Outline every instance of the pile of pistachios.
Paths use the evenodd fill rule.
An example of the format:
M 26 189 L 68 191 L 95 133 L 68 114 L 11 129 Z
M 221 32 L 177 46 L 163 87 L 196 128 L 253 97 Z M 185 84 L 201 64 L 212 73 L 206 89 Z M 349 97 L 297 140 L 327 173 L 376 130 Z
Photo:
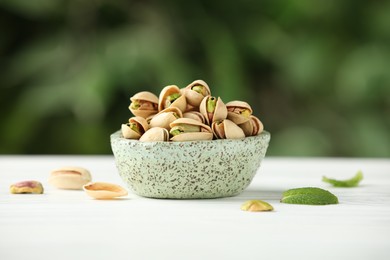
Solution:
M 146 91 L 139 92 L 130 98 L 131 102 L 129 109 L 134 116 L 129 118 L 128 122 L 121 125 L 121 131 L 124 138 L 131 139 L 136 139 L 143 142 L 164 141 L 188 141 L 222 139 L 239 139 L 249 136 L 253 136 L 257 135 L 263 131 L 263 124 L 256 116 L 252 115 L 253 111 L 249 104 L 243 101 L 231 101 L 225 104 L 220 97 L 212 96 L 208 84 L 202 80 L 196 80 L 187 86 L 181 89 L 175 85 L 170 85 L 163 88 L 158 97 L 153 93 Z

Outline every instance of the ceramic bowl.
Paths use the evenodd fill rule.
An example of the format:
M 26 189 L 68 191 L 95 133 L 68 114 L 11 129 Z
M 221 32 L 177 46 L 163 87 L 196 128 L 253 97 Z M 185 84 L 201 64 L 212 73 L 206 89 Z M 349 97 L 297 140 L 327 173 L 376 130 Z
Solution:
M 265 131 L 258 135 L 241 139 L 223 139 L 207 141 L 167 142 L 144 142 L 123 138 L 121 132 L 117 131 L 111 135 L 111 145 L 117 168 L 122 179 L 135 194 L 146 197 L 157 198 L 186 199 L 217 198 L 238 195 L 249 185 L 256 173 L 266 152 L 271 135 Z

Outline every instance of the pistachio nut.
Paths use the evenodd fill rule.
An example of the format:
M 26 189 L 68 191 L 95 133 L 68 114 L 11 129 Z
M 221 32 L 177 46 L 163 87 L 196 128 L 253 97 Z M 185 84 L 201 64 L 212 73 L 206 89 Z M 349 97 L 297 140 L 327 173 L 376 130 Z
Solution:
M 86 193 L 91 197 L 97 199 L 113 199 L 119 197 L 125 196 L 128 194 L 127 190 L 120 186 L 115 184 L 103 182 L 95 182 L 93 183 L 89 183 L 84 185 L 83 188 Z
M 251 115 L 249 120 L 238 126 L 244 131 L 246 137 L 247 136 L 253 136 L 257 135 L 263 131 L 263 125 L 261 121 L 256 117 L 252 115 Z
M 199 111 L 205 118 L 208 125 L 212 125 L 212 122 L 219 121 L 226 119 L 228 111 L 227 110 L 226 105 L 225 105 L 220 97 L 217 98 L 212 96 L 206 96 L 202 101 L 199 107 Z
M 139 141 L 144 142 L 152 142 L 165 141 L 169 141 L 169 133 L 167 129 L 160 127 L 155 127 L 151 128 L 143 134 L 139 140 Z
M 146 118 L 149 116 L 158 112 L 158 97 L 152 93 L 147 91 L 143 91 L 136 94 L 130 98 L 131 102 L 129 109 L 135 116 Z
M 185 118 L 190 118 L 198 121 L 202 123 L 205 123 L 205 118 L 200 112 L 196 111 L 190 111 L 183 114 L 184 119 Z
M 176 107 L 182 111 L 183 112 L 185 111 L 187 106 L 187 102 L 185 97 L 182 93 L 180 89 L 175 85 L 170 85 L 165 87 L 164 87 L 160 93 L 159 97 L 158 110 L 161 111 L 169 107 Z
M 226 104 L 226 105 L 228 112 L 227 118 L 232 121 L 238 125 L 245 123 L 247 121 L 249 121 L 253 111 L 249 104 L 243 101 L 231 101 Z
M 212 130 L 214 134 L 214 136 L 218 139 L 240 139 L 245 137 L 245 135 L 243 131 L 240 127 L 230 120 L 226 119 L 221 121 L 212 123 Z
M 143 134 L 143 133 L 149 129 L 149 124 L 148 124 L 146 119 L 142 117 L 134 117 L 130 118 L 128 123 L 124 124 L 122 124 L 121 129 L 123 137 L 129 139 L 139 139 Z
M 42 185 L 40 182 L 33 180 L 29 180 L 27 181 L 23 181 L 15 183 L 10 186 L 10 193 L 15 194 L 43 194 L 44 190 Z
M 179 108 L 175 107 L 169 107 L 161 111 L 152 118 L 150 122 L 150 127 L 159 127 L 166 128 L 168 131 L 170 128 L 170 123 L 179 118 L 183 117 L 182 111 Z
M 90 182 L 92 178 L 90 173 L 87 169 L 80 167 L 76 167 L 70 166 L 68 167 L 64 167 L 53 170 L 50 174 L 48 181 L 51 185 L 57 188 L 61 189 L 65 189 L 80 190 L 86 183 Z
M 186 141 L 207 140 L 212 140 L 213 136 L 212 132 L 210 127 L 196 120 L 188 118 L 181 118 L 176 120 L 170 124 L 171 128 L 170 133 L 172 136 L 171 141 Z
M 271 211 L 273 210 L 273 206 L 266 202 L 261 200 L 250 200 L 248 201 L 247 201 L 241 205 L 241 210 L 254 212 L 265 211 Z
M 211 92 L 209 87 L 205 81 L 201 80 L 195 80 L 186 87 L 185 87 L 184 91 L 187 101 L 191 106 L 195 107 L 199 107 L 200 104 L 204 97 L 207 96 L 211 95 Z

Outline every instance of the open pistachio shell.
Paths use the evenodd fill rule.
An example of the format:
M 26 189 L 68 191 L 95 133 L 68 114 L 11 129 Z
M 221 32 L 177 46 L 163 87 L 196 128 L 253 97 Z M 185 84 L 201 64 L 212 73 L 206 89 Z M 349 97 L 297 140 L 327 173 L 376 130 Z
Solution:
M 202 101 L 199 107 L 199 112 L 205 117 L 206 121 L 207 124 L 211 126 L 212 122 L 219 121 L 226 119 L 227 115 L 227 110 L 226 106 L 220 97 L 216 98 L 211 96 L 206 96 Z M 214 110 L 211 112 L 208 111 L 208 106 L 213 100 L 215 104 L 214 106 L 213 104 Z
M 190 111 L 183 114 L 184 119 L 185 118 L 190 118 L 198 121 L 202 123 L 205 123 L 205 118 L 200 112 L 196 111 Z
M 263 123 L 255 116 L 252 115 L 250 118 L 251 118 L 252 126 L 253 124 L 253 129 L 252 136 L 260 134 L 264 129 Z
M 244 132 L 245 136 L 252 136 L 254 131 L 254 128 L 252 120 L 249 120 L 247 121 L 242 124 L 238 125 L 243 131 Z
M 253 112 L 253 111 L 249 104 L 243 101 L 231 101 L 226 104 L 226 106 L 228 111 L 228 115 L 227 118 L 232 121 L 238 125 L 242 124 L 250 120 L 250 116 Z
M 164 87 L 160 93 L 159 97 L 158 110 L 161 111 L 168 107 L 176 107 L 180 109 L 183 113 L 185 111 L 187 106 L 187 102 L 184 94 L 183 96 L 182 93 L 180 89 L 175 85 L 170 85 L 165 87 Z
M 90 173 L 87 169 L 80 167 L 76 167 L 71 166 L 67 167 L 64 167 L 56 169 L 51 172 L 48 180 L 49 184 L 57 188 L 62 189 L 81 190 L 86 183 L 90 182 L 92 178 Z
M 121 128 L 123 137 L 129 139 L 139 139 L 143 133 L 149 129 L 149 126 L 146 119 L 142 117 L 137 117 L 137 116 L 129 119 L 129 123 L 125 124 L 122 124 Z
M 198 107 L 205 96 L 207 96 L 211 95 L 211 92 L 209 87 L 205 81 L 201 80 L 196 80 L 191 83 L 185 88 L 184 93 L 187 99 L 187 104 L 188 102 L 191 106 Z
M 245 135 L 243 131 L 240 127 L 230 120 L 229 119 L 225 119 L 225 120 L 218 122 L 213 122 L 212 127 L 213 132 L 215 136 L 219 139 L 240 139 L 245 137 Z
M 176 107 L 169 107 L 161 111 L 152 118 L 150 122 L 150 127 L 159 127 L 166 128 L 168 131 L 170 128 L 170 123 L 171 123 L 177 119 L 183 117 L 182 111 Z
M 120 186 L 115 184 L 103 182 L 96 182 L 92 183 L 89 183 L 83 186 L 84 191 L 90 196 L 96 199 L 113 199 L 119 197 L 125 196 L 128 194 L 127 190 Z
M 144 142 L 151 142 L 164 141 L 168 141 L 169 139 L 169 133 L 167 129 L 159 127 L 154 127 L 152 128 L 151 128 L 143 134 L 139 140 L 139 141 Z
M 135 116 L 139 116 L 145 118 L 149 116 L 158 112 L 158 97 L 152 93 L 147 91 L 143 91 L 136 94 L 130 98 L 131 102 L 132 102 L 129 107 L 129 109 Z
M 184 130 L 184 128 L 192 129 L 186 133 L 186 129 L 185 131 L 179 134 L 173 136 L 170 140 L 173 141 L 185 141 L 206 140 L 212 140 L 213 136 L 211 128 L 209 126 L 202 123 L 196 120 L 189 118 L 179 118 L 170 124 L 171 130 L 172 128 L 173 131 L 176 126 L 182 126 Z

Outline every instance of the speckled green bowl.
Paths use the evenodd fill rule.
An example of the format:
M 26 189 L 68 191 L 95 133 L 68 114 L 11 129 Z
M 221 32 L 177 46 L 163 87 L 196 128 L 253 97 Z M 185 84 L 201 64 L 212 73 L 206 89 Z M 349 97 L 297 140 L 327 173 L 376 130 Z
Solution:
M 249 185 L 256 173 L 266 152 L 270 138 L 270 134 L 264 131 L 259 135 L 242 139 L 230 140 L 195 141 L 183 142 L 143 142 L 123 138 L 119 130 L 111 135 L 111 145 L 117 168 L 122 179 L 135 194 L 146 197 L 157 198 L 188 199 L 214 198 L 234 196 L 239 194 Z

